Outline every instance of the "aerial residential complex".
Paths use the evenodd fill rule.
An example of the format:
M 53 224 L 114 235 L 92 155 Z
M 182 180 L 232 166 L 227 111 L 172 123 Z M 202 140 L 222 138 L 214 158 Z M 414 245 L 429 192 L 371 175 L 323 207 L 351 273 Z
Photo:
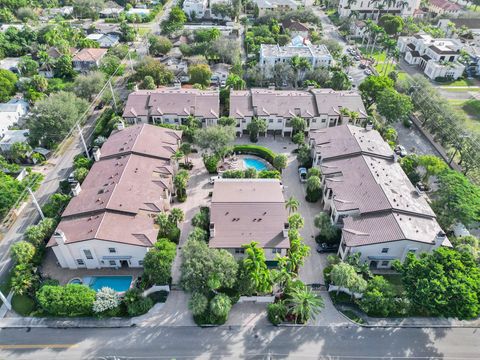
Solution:
M 142 267 L 145 253 L 156 242 L 158 230 L 154 224 L 155 215 L 170 208 L 171 195 L 174 190 L 172 179 L 175 169 L 170 159 L 172 155 L 178 148 L 182 132 L 144 124 L 140 124 L 116 131 L 94 155 L 96 161 L 81 186 L 77 182 L 72 189 L 74 196 L 63 213 L 61 221 L 47 246 L 52 248 L 61 267 L 73 269 L 82 268 L 97 268 Z
M 241 134 L 247 131 L 247 126 L 255 116 L 266 119 L 268 123 L 268 133 L 279 133 L 283 136 L 291 134 L 292 130 L 290 120 L 294 117 L 298 116 L 307 120 L 308 126 L 307 130 L 311 130 L 340 125 L 352 121 L 342 109 L 357 113 L 359 118 L 354 119 L 353 123 L 361 123 L 368 117 L 360 95 L 354 91 L 335 91 L 331 89 L 291 90 L 282 90 L 254 88 L 249 90 L 239 91 L 232 91 L 230 95 L 230 112 L 229 116 L 237 120 L 237 134 Z
M 341 17 L 348 17 L 353 11 L 358 15 L 358 19 L 379 19 L 382 15 L 387 13 L 397 15 L 404 17 L 413 16 L 415 11 L 420 7 L 420 0 L 395 1 L 391 2 L 378 2 L 367 0 L 359 0 L 355 1 L 347 0 L 339 0 L 338 11 Z
M 160 88 L 156 90 L 144 90 L 136 91 L 130 94 L 124 109 L 123 118 L 129 123 L 159 123 L 180 124 L 191 115 L 201 120 L 204 126 L 215 125 L 219 117 L 219 94 L 218 90 L 207 90 L 172 88 Z
M 361 253 L 361 260 L 368 262 L 371 268 L 391 268 L 392 261 L 397 259 L 403 261 L 409 252 L 419 253 L 427 252 L 440 246 L 452 246 L 437 222 L 435 215 L 423 194 L 414 187 L 396 160 L 393 152 L 377 131 L 368 126 L 364 128 L 350 125 L 343 126 L 313 131 L 309 135 L 315 166 L 321 168 L 323 189 L 323 207 L 330 215 L 332 223 L 342 228 L 342 234 L 339 255 L 342 259 L 356 252 Z
M 426 76 L 433 80 L 437 78 L 447 78 L 456 79 L 462 75 L 465 69 L 464 65 L 457 61 L 461 54 L 460 50 L 464 47 L 460 40 L 447 38 L 437 39 L 427 34 L 417 34 L 412 36 L 401 36 L 398 40 L 398 47 L 400 52 L 404 54 L 404 58 L 407 63 L 412 65 L 416 65 L 424 72 Z
M 290 244 L 288 237 L 287 211 L 285 207 L 285 201 L 280 181 L 276 179 L 221 179 L 214 182 L 210 216 L 210 236 L 209 247 L 226 249 L 239 259 L 245 255 L 242 246 L 254 241 L 258 243 L 260 247 L 264 249 L 266 260 L 272 265 L 276 264 L 276 256 L 285 256 Z

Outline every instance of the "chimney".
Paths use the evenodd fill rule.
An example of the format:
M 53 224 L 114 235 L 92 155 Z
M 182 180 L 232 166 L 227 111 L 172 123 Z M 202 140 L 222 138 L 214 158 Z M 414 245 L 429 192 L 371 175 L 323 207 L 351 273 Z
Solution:
M 93 149 L 93 156 L 95 161 L 99 161 L 101 156 L 101 152 L 99 147 L 97 146 L 96 145 Z
M 79 195 L 81 191 L 81 187 L 79 183 L 80 182 L 74 182 L 73 184 L 72 182 L 71 188 L 73 195 L 73 196 L 77 196 Z
M 283 234 L 284 238 L 287 238 L 288 236 L 289 227 L 289 223 L 287 222 L 285 222 L 284 225 L 283 230 Z
M 365 127 L 366 130 L 369 131 L 373 130 L 373 124 L 372 122 L 368 122 Z
M 446 238 L 446 234 L 442 231 L 439 231 L 434 240 L 434 247 L 432 248 L 436 249 L 440 247 L 443 243 Z
M 214 223 L 210 223 L 209 228 L 210 232 L 210 236 L 211 238 L 215 237 L 215 228 Z
M 55 241 L 58 245 L 64 245 L 66 241 L 66 237 L 62 230 L 58 229 L 54 232 L 53 237 Z
M 123 120 L 119 120 L 119 121 L 116 126 L 117 126 L 117 130 L 123 130 L 125 127 L 124 121 Z

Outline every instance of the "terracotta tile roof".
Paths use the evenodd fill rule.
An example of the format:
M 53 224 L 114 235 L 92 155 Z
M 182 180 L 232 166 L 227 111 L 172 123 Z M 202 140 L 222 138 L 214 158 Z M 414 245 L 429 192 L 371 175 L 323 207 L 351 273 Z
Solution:
M 457 11 L 461 9 L 462 8 L 460 5 L 453 3 L 450 2 L 446 0 L 429 0 L 429 3 L 434 6 L 442 9 L 446 11 Z
M 136 154 L 153 157 L 160 159 L 169 160 L 178 148 L 178 144 L 181 139 L 182 132 L 147 124 L 137 124 L 139 125 L 130 126 L 120 131 L 115 132 L 109 137 L 108 141 L 104 143 L 101 149 L 101 158 L 107 158 L 113 156 L 128 154 Z
M 154 116 L 176 115 L 182 117 L 187 117 L 191 115 L 203 118 L 219 118 L 219 92 L 215 90 L 203 90 L 188 88 L 160 88 L 155 90 L 142 90 L 131 93 L 129 96 L 124 110 L 123 117 Z
M 136 216 L 107 212 L 100 214 L 78 218 L 62 219 L 56 230 L 61 230 L 66 236 L 66 244 L 73 243 L 95 239 L 97 240 L 108 241 L 138 246 L 145 247 L 151 247 L 156 241 L 156 237 L 159 230 L 155 228 L 153 219 L 145 216 Z M 48 242 L 47 247 L 51 247 L 57 245 L 53 237 Z
M 310 142 L 315 146 L 316 151 L 320 153 L 323 161 L 327 161 L 331 159 L 340 158 L 359 154 L 372 155 L 385 158 L 393 158 L 393 151 L 376 130 L 367 130 L 364 128 L 352 125 L 343 125 L 312 131 L 309 134 Z
M 290 248 L 289 239 L 283 236 L 283 229 L 288 216 L 285 207 L 285 201 L 279 180 L 265 179 L 226 179 L 216 181 L 214 185 L 210 219 L 215 228 L 215 235 L 210 239 L 209 246 L 215 248 L 238 248 L 253 241 L 258 242 L 262 248 Z
M 108 50 L 107 49 L 95 48 L 84 48 L 79 51 L 74 55 L 73 60 L 73 61 L 84 62 L 96 62 L 103 58 L 106 54 Z

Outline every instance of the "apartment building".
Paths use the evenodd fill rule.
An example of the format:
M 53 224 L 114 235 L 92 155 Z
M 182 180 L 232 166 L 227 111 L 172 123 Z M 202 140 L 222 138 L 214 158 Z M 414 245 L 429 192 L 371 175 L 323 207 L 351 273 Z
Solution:
M 237 136 L 248 132 L 247 127 L 251 120 L 256 117 L 266 119 L 268 124 L 268 133 L 277 134 L 284 136 L 292 134 L 291 119 L 295 117 L 303 117 L 307 122 L 307 130 L 312 130 L 335 126 L 351 122 L 359 124 L 366 120 L 367 114 L 360 95 L 354 91 L 335 91 L 331 89 L 287 90 L 280 90 L 260 88 L 256 88 L 248 90 L 230 92 L 230 111 L 229 116 L 237 120 Z M 359 118 L 352 120 L 344 110 L 348 110 L 357 114 Z
M 383 141 L 379 133 L 369 127 L 363 128 L 350 125 L 343 125 L 338 127 L 319 130 L 310 132 L 310 143 L 314 160 L 314 165 L 320 168 L 322 175 L 322 207 L 330 216 L 332 224 L 342 228 L 342 236 L 338 255 L 343 259 L 354 253 L 361 253 L 361 260 L 369 263 L 372 268 L 389 268 L 394 260 L 404 260 L 409 252 L 420 253 L 430 251 L 441 246 L 451 246 L 426 199 L 410 182 L 387 143 Z
M 144 123 L 153 123 L 182 124 L 189 116 L 193 116 L 202 121 L 203 126 L 215 125 L 219 117 L 219 90 L 203 90 L 188 88 L 174 88 L 159 88 L 155 90 L 141 90 L 133 92 L 128 97 L 123 113 L 123 117 L 129 124 Z
M 158 228 L 153 224 L 157 214 L 170 208 L 171 197 L 174 190 L 173 179 L 175 168 L 170 159 L 180 144 L 181 132 L 150 125 L 140 124 L 115 131 L 101 148 L 94 152 L 95 162 L 86 178 L 81 185 L 77 183 L 72 187 L 73 197 L 63 213 L 62 218 L 47 246 L 52 249 L 61 267 L 70 269 L 85 268 L 91 269 L 98 268 L 142 267 L 145 253 L 156 243 Z
M 397 15 L 404 17 L 413 16 L 415 12 L 420 6 L 420 0 L 410 0 L 402 1 L 400 0 L 391 2 L 383 1 L 383 2 L 367 0 L 359 0 L 355 1 L 347 0 L 340 0 L 338 4 L 338 11 L 341 17 L 349 17 L 354 11 L 358 19 L 369 19 L 378 20 L 383 15 L 387 13 Z
M 437 78 L 447 78 L 456 79 L 462 76 L 465 69 L 465 66 L 459 62 L 460 52 L 463 46 L 459 40 L 447 38 L 437 39 L 427 34 L 416 34 L 412 36 L 401 36 L 398 40 L 398 48 L 403 55 L 405 60 L 408 64 L 418 66 L 424 73 L 427 77 L 433 80 Z
M 285 205 L 285 201 L 280 181 L 276 179 L 221 179 L 215 181 L 213 191 L 210 213 L 210 236 L 209 247 L 223 249 L 228 251 L 237 258 L 242 258 L 245 252 L 242 246 L 255 241 L 264 249 L 267 264 L 275 266 L 277 256 L 285 256 L 290 246 L 288 235 L 288 215 Z

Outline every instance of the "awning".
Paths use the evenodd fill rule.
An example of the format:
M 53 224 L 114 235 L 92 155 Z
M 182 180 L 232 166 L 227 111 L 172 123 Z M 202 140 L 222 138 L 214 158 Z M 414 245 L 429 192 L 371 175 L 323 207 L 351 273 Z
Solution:
M 104 256 L 103 255 L 102 260 L 129 260 L 133 257 L 131 256 Z
M 395 260 L 398 258 L 391 256 L 383 256 L 379 255 L 381 256 L 368 256 L 368 259 L 371 260 L 381 261 L 390 260 Z

